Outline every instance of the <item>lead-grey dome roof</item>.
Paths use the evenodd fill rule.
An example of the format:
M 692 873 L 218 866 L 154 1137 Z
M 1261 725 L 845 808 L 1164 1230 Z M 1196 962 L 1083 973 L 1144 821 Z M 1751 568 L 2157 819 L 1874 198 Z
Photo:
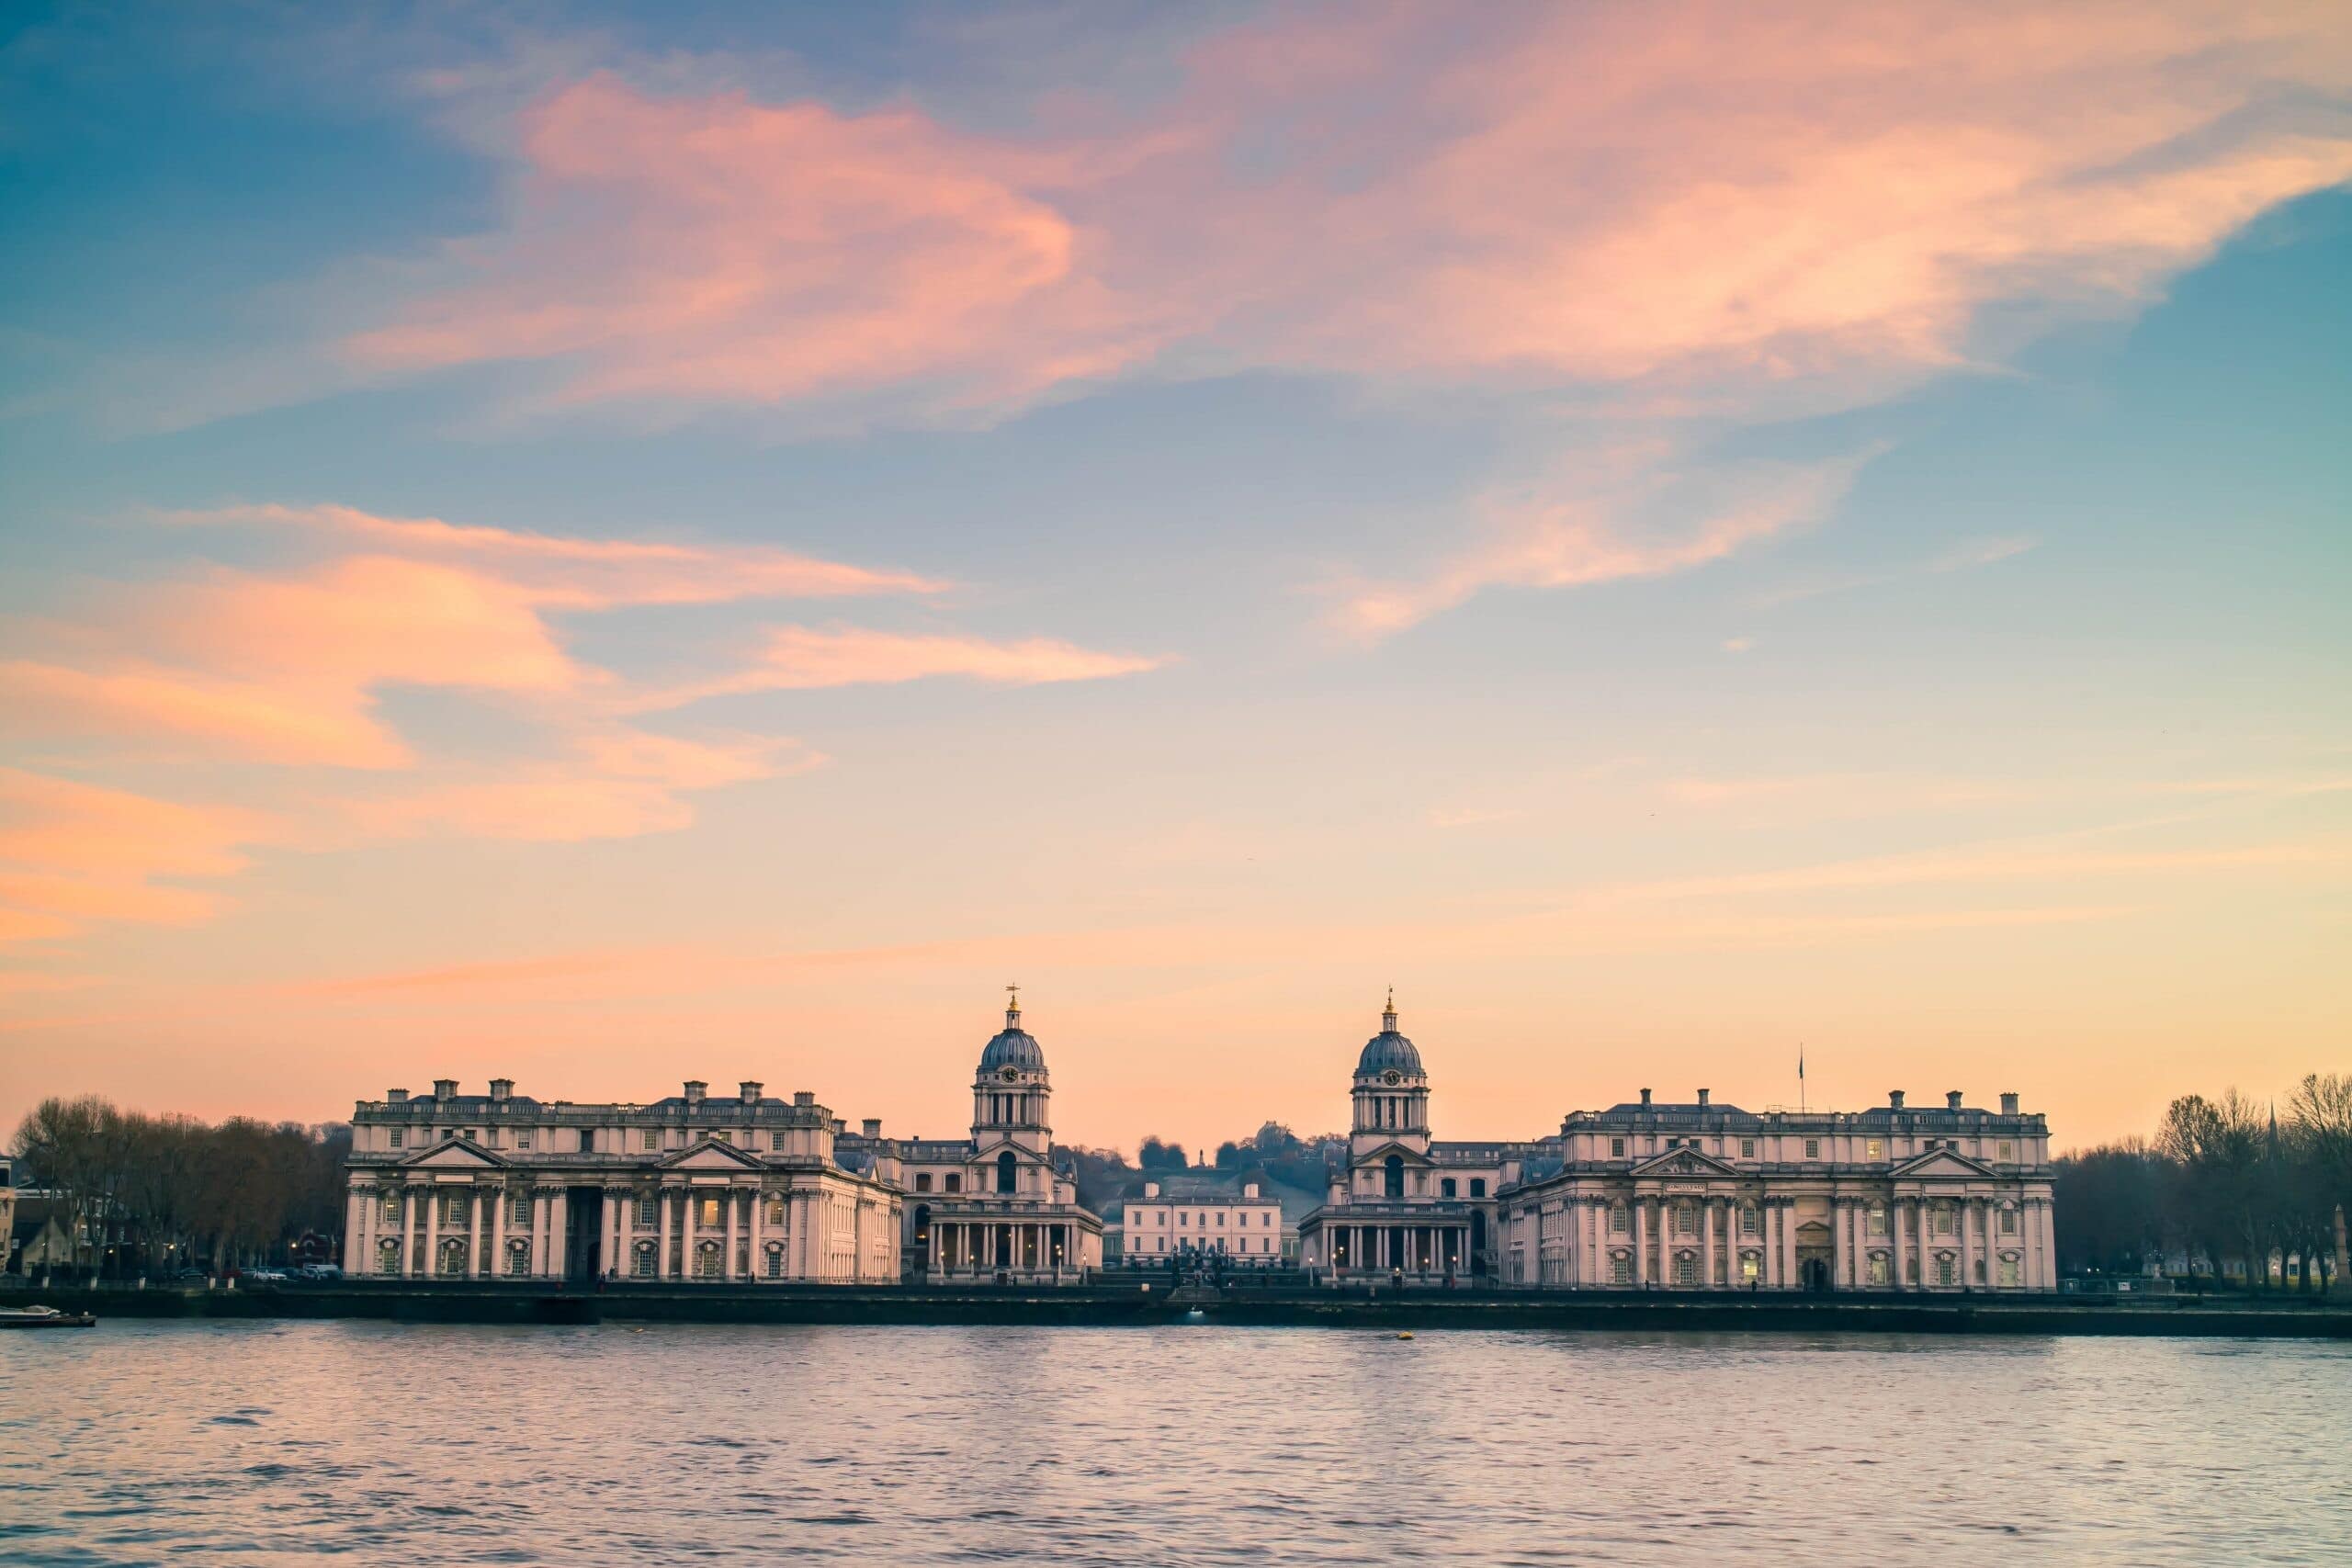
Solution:
M 1397 1017 L 1392 1003 L 1383 1015 L 1384 1030 L 1367 1042 L 1361 1055 L 1356 1071 L 1358 1077 L 1376 1076 L 1393 1069 L 1408 1076 L 1421 1076 L 1424 1070 L 1415 1044 L 1396 1029 Z
M 1040 1043 L 1021 1026 L 1018 1007 L 1007 1010 L 1006 1027 L 987 1043 L 978 1065 L 979 1073 L 992 1073 L 1008 1066 L 1028 1071 L 1045 1071 L 1046 1066 Z

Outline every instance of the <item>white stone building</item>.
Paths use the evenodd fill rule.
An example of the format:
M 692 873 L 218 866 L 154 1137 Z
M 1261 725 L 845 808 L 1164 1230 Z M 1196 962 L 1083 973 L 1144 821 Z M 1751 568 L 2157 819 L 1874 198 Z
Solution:
M 1102 1265 L 1102 1219 L 1078 1203 L 1075 1181 L 1056 1164 L 1050 1119 L 1051 1080 L 1039 1043 L 1022 1027 L 1016 992 L 1001 1030 L 986 1043 L 974 1074 L 972 1126 L 967 1139 L 906 1139 L 895 1145 L 905 1198 L 902 1241 L 908 1274 L 928 1280 L 1030 1283 L 1081 1280 Z
M 1122 1219 L 1122 1261 L 1130 1266 L 1146 1266 L 1193 1251 L 1216 1255 L 1234 1267 L 1280 1268 L 1296 1260 L 1296 1231 L 1285 1224 L 1278 1199 L 1262 1194 L 1260 1183 L 1203 1173 L 1174 1173 L 1145 1182 L 1141 1198 L 1126 1201 Z
M 1568 1115 L 1543 1156 L 1522 1161 L 1500 1193 L 1501 1280 L 1512 1284 L 1577 1288 L 1911 1292 L 2046 1291 L 2057 1288 L 2049 1133 L 2042 1115 L 2020 1113 L 2016 1093 L 2002 1094 L 1999 1111 L 1968 1107 L 1956 1090 L 1939 1107 L 1910 1108 L 1897 1090 L 1885 1106 L 1857 1112 L 1770 1110 L 1760 1114 L 1713 1103 L 1704 1089 L 1691 1103 L 1658 1104 L 1645 1089 L 1638 1101 Z
M 345 1236 L 345 1272 L 395 1278 L 887 1282 L 898 1280 L 900 1214 L 896 1149 L 873 1121 L 854 1140 L 808 1091 L 776 1100 L 748 1080 L 734 1098 L 711 1098 L 701 1081 L 685 1082 L 681 1094 L 647 1104 L 547 1102 L 514 1094 L 509 1079 L 492 1080 L 487 1095 L 463 1095 L 445 1078 L 428 1098 L 397 1089 L 355 1109 Z

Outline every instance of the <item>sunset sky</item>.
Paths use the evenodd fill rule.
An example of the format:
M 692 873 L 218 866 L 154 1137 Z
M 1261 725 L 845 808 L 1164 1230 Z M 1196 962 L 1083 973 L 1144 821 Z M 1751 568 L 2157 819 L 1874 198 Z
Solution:
M 0 43 L 0 1137 L 44 1093 L 95 1091 L 148 1110 L 328 1120 L 389 1088 L 506 1076 L 542 1098 L 639 1100 L 752 1077 L 908 1134 L 959 1132 L 973 1064 L 1015 981 L 1054 1073 L 1057 1136 L 1095 1146 L 1343 1125 L 1347 1074 L 1390 986 L 1430 1067 L 1440 1137 L 1532 1137 L 1645 1087 L 1750 1106 L 1825 1105 L 2018 1091 L 2066 1145 L 2148 1129 L 2171 1095 L 2352 1069 L 2352 30 L 2341 4 L 1953 4 L 1903 5 L 8 6 Z

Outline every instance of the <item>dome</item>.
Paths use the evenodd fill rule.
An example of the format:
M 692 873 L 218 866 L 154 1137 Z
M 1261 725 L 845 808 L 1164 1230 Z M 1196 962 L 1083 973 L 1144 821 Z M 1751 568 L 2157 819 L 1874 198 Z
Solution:
M 984 1049 L 978 1069 L 981 1074 L 991 1074 L 1007 1067 L 1026 1071 L 1042 1072 L 1046 1068 L 1040 1043 L 1020 1025 L 1020 1013 L 1017 1006 L 1007 1009 L 1005 1028 L 989 1040 Z
M 1372 1077 L 1394 1070 L 1408 1077 L 1423 1077 L 1424 1069 L 1414 1043 L 1396 1030 L 1397 1018 L 1392 999 L 1390 1006 L 1383 1012 L 1383 1031 L 1368 1041 L 1362 1052 L 1356 1070 L 1357 1077 Z

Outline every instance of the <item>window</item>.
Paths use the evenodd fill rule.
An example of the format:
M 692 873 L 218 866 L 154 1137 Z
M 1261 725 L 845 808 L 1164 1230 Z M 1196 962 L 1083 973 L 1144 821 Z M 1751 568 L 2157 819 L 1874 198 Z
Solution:
M 1612 1235 L 1624 1235 L 1629 1233 L 1630 1218 L 1628 1207 L 1623 1202 L 1612 1205 L 1611 1211 L 1610 1228 Z
M 636 1201 L 636 1224 L 640 1228 L 651 1228 L 660 1224 L 659 1200 L 650 1196 L 641 1196 Z
M 528 1195 L 515 1195 L 511 1198 L 509 1220 L 511 1224 L 520 1226 L 528 1225 L 531 1220 L 532 1200 Z
M 1384 1162 L 1385 1196 L 1391 1199 L 1402 1199 L 1405 1195 L 1405 1176 L 1401 1156 L 1391 1154 Z
M 533 1133 L 528 1129 L 518 1129 L 515 1137 L 515 1146 L 518 1151 L 530 1151 L 533 1146 Z
M 918 1173 L 915 1179 L 915 1191 L 922 1193 L 928 1193 L 933 1190 L 933 1179 L 931 1173 Z
M 1870 1256 L 1868 1269 L 1868 1282 L 1874 1286 L 1885 1286 L 1890 1280 L 1889 1263 L 1887 1256 L 1882 1253 L 1875 1253 Z
M 382 1194 L 380 1217 L 384 1224 L 398 1225 L 401 1218 L 402 1200 L 397 1191 L 387 1191 Z
M 1684 1253 L 1676 1256 L 1674 1280 L 1678 1286 L 1689 1287 L 1697 1284 L 1697 1260 L 1691 1254 Z
M 961 1173 L 946 1173 L 944 1178 L 944 1190 L 948 1193 L 958 1193 L 961 1190 Z
M 1180 1227 L 1189 1227 L 1190 1215 L 1189 1212 L 1178 1212 L 1178 1224 Z
M 1743 1282 L 1753 1283 L 1758 1280 L 1760 1272 L 1760 1255 L 1754 1252 L 1742 1252 L 1740 1258 L 1740 1278 Z
M 1470 1179 L 1469 1194 L 1472 1199 L 1484 1199 L 1487 1195 L 1487 1183 L 1485 1179 Z
M 782 1152 L 786 1146 L 786 1135 L 782 1130 L 771 1130 L 769 1136 L 769 1148 L 771 1152 Z
M 529 1273 L 530 1249 L 528 1241 L 517 1239 L 509 1243 L 506 1251 L 506 1273 L 511 1277 L 526 1276 Z
M 397 1126 L 389 1130 L 389 1147 L 395 1151 L 401 1150 L 404 1146 L 404 1130 Z
M 1752 1206 L 1743 1206 L 1740 1210 L 1740 1231 L 1743 1235 L 1755 1235 L 1759 1234 L 1760 1218 L 1758 1210 Z
M 1883 1158 L 1884 1152 L 1883 1139 L 1872 1137 L 1865 1141 L 1865 1157 L 1873 1160 Z
M 717 1130 L 711 1135 L 716 1142 L 731 1145 L 733 1142 L 731 1132 L 727 1130 Z
M 1949 1286 L 1957 1283 L 1954 1259 L 1949 1255 L 1939 1254 L 1935 1260 L 1936 1284 Z
M 786 1201 L 782 1195 L 772 1195 L 767 1199 L 766 1222 L 769 1225 L 780 1227 L 786 1224 Z
M 1006 1150 L 998 1156 L 996 1167 L 997 1172 L 996 1191 L 1001 1194 L 1015 1193 L 1018 1190 L 1018 1170 L 1016 1157 L 1011 1150 Z
M 2014 1145 L 2012 1142 L 2004 1140 L 1998 1144 L 1998 1158 L 2003 1161 L 2011 1161 L 2014 1157 Z
M 1999 1260 L 1998 1274 L 1998 1283 L 2004 1287 L 2017 1287 L 2020 1282 L 2020 1269 L 2018 1259 L 2014 1257 L 2004 1257 Z
M 765 1250 L 763 1265 L 764 1277 L 773 1280 L 781 1279 L 783 1275 L 784 1249 L 780 1244 L 771 1244 Z
M 1934 1211 L 1934 1235 L 1949 1236 L 1955 1233 L 1954 1212 L 1950 1204 L 1937 1204 Z
M 1817 1160 L 1820 1156 L 1820 1140 L 1816 1138 L 1808 1138 L 1804 1140 L 1804 1158 L 1808 1160 Z
M 704 1196 L 699 1202 L 697 1219 L 697 1227 L 706 1229 L 716 1228 L 723 1224 L 721 1206 L 722 1201 L 718 1196 Z
M 1612 1255 L 1611 1259 L 1611 1280 L 1612 1284 L 1623 1285 L 1632 1283 L 1631 1260 L 1628 1255 L 1620 1253 Z
M 1673 1208 L 1673 1224 L 1675 1233 L 1679 1235 L 1695 1235 L 1697 1230 L 1695 1205 L 1689 1202 L 1677 1202 Z
M 1743 1158 L 1753 1158 L 1757 1155 L 1757 1140 L 1750 1138 L 1742 1138 L 1740 1142 L 1740 1154 Z
M 400 1273 L 401 1262 L 400 1243 L 395 1239 L 388 1237 L 379 1242 L 378 1248 L 378 1270 L 379 1274 L 394 1275 Z
M 660 1129 L 647 1128 L 642 1131 L 640 1136 L 640 1149 L 645 1152 L 658 1152 L 662 1146 L 662 1134 Z
M 1441 1197 L 1451 1199 L 1457 1196 L 1455 1179 L 1448 1178 L 1441 1179 Z
M 1868 1234 L 1874 1236 L 1883 1236 L 1889 1234 L 1889 1221 L 1888 1211 L 1884 1205 L 1875 1203 L 1869 1206 L 1867 1224 Z
M 2000 1234 L 2013 1235 L 2018 1234 L 2018 1212 L 2014 1207 L 2005 1206 L 2000 1210 Z
M 1623 1137 L 1612 1137 L 1610 1141 L 1610 1151 L 1611 1157 L 1623 1157 L 1626 1152 L 1626 1140 Z
M 1219 1228 L 1224 1228 L 1227 1222 L 1227 1216 L 1224 1211 L 1219 1211 L 1216 1215 L 1216 1224 Z

